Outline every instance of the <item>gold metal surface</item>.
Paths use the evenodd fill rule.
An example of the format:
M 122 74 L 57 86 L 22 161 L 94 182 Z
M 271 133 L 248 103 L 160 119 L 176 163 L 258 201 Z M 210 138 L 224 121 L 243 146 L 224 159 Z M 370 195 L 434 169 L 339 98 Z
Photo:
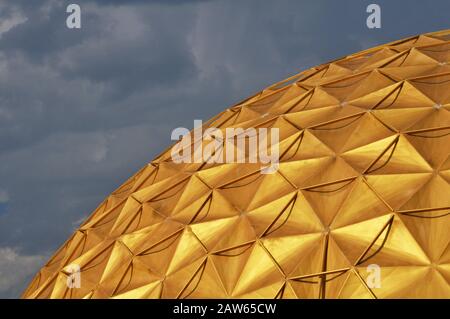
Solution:
M 280 129 L 280 165 L 277 173 L 262 175 L 257 164 L 176 164 L 172 162 L 169 149 L 143 168 L 109 196 L 40 270 L 23 294 L 23 298 L 450 298 L 450 30 L 405 39 L 367 50 L 305 71 L 265 89 L 254 96 L 226 110 L 206 123 L 204 127 L 275 127 Z M 380 287 L 370 287 L 367 281 L 369 265 L 380 266 Z M 80 288 L 69 288 L 67 283 L 71 265 L 80 266 Z

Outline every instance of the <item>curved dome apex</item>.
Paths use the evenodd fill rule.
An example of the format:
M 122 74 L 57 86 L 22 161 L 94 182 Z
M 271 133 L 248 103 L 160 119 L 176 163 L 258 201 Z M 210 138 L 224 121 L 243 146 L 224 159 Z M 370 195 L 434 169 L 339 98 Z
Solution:
M 271 86 L 221 113 L 204 124 L 203 128 L 276 128 L 279 132 L 279 165 L 272 174 L 263 174 L 260 163 L 210 163 L 206 162 L 174 163 L 170 147 L 128 180 L 105 200 L 41 269 L 23 294 L 24 298 L 450 298 L 450 30 L 405 39 L 357 53 L 307 70 Z

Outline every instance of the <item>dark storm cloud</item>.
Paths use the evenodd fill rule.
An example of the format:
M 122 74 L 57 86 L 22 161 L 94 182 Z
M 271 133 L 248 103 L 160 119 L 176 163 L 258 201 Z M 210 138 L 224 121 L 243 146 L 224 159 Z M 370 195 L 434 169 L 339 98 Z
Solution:
M 0 275 L 0 297 L 16 297 L 32 274 L 52 251 L 58 247 L 105 196 L 169 144 L 171 130 L 178 126 L 192 127 L 193 119 L 207 119 L 232 104 L 275 82 L 303 69 L 379 44 L 420 33 L 448 28 L 449 1 L 377 1 L 382 7 L 382 30 L 370 30 L 365 27 L 367 1 L 114 1 L 72 1 L 82 6 L 82 30 L 70 30 L 65 27 L 67 1 L 23 1 L 0 1 Z M 19 270 L 16 277 L 10 270 L 15 267 Z
M 144 14 L 133 8 L 104 8 L 86 4 L 83 16 L 83 28 L 77 31 L 66 29 L 64 19 L 48 18 L 54 16 L 66 17 L 62 6 L 49 6 L 45 11 L 46 18 L 40 17 L 41 8 L 28 9 L 30 18 L 3 35 L 0 42 L 1 56 L 5 68 L 0 89 L 0 95 L 6 115 L 0 117 L 0 150 L 25 146 L 39 137 L 44 138 L 50 133 L 62 130 L 92 130 L 131 124 L 159 105 L 158 96 L 183 82 L 192 81 L 196 76 L 196 65 L 185 36 L 180 30 L 191 29 L 193 12 L 162 9 Z M 147 96 L 139 105 L 122 102 L 134 92 L 143 93 Z M 180 29 L 170 27 L 169 21 L 176 21 Z M 151 91 L 158 91 L 154 98 L 150 99 Z M 157 102 L 149 108 L 150 101 Z M 80 34 L 74 38 L 71 34 Z
M 195 19 L 195 12 L 185 10 L 175 10 L 171 8 L 160 8 L 156 11 L 152 8 L 142 8 L 138 11 L 124 9 L 118 10 L 114 8 L 106 9 L 96 9 L 103 22 L 110 25 L 110 35 L 85 41 L 82 45 L 71 46 L 60 55 L 62 74 L 70 78 L 86 78 L 96 83 L 105 83 L 113 85 L 112 89 L 119 94 L 113 98 L 119 97 L 123 98 L 129 94 L 144 87 L 150 87 L 154 89 L 162 87 L 175 86 L 184 81 L 192 80 L 197 74 L 196 65 L 184 31 L 192 29 Z M 113 19 L 109 18 L 108 11 L 112 16 L 120 14 Z

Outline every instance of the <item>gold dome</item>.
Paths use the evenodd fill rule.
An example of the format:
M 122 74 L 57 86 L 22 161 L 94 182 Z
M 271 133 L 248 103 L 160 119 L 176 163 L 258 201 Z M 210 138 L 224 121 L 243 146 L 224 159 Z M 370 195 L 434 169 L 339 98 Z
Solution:
M 450 30 L 405 39 L 367 50 L 307 70 L 269 87 L 250 98 L 224 111 L 206 123 L 203 127 L 255 127 L 280 128 L 280 161 L 278 170 L 272 174 L 262 174 L 259 165 L 251 163 L 174 163 L 168 149 L 133 176 L 106 199 L 42 268 L 23 294 L 23 298 L 450 298 Z M 79 286 L 71 287 L 74 264 L 79 268 Z M 372 285 L 367 279 L 376 274 L 378 285 Z

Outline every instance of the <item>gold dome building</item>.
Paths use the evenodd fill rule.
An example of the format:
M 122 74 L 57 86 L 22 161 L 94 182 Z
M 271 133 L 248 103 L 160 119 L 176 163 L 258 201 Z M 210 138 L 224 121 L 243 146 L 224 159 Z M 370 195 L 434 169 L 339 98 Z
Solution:
M 173 163 L 170 147 L 128 180 L 105 200 L 41 269 L 23 294 L 23 298 L 450 298 L 450 30 L 413 37 L 370 49 L 309 69 L 271 86 L 209 120 L 203 127 L 279 128 L 279 168 L 274 174 L 262 174 L 258 163 Z M 69 285 L 75 280 L 79 285 Z

